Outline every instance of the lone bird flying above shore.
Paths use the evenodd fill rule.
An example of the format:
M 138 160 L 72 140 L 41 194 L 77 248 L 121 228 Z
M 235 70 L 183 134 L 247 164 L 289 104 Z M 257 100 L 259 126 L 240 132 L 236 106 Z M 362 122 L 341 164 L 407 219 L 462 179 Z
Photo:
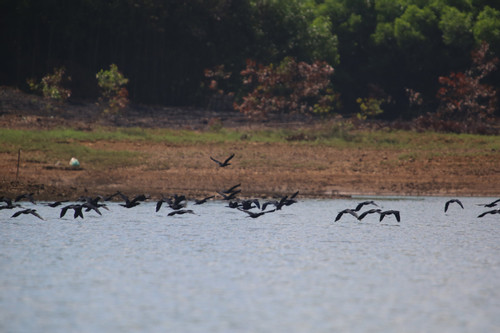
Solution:
M 448 200 L 445 204 L 444 208 L 444 212 L 447 212 L 448 208 L 451 203 L 457 203 L 463 210 L 464 208 L 464 207 L 460 200 L 456 199 L 450 199 L 452 200 Z
M 230 165 L 232 165 L 228 162 L 236 155 L 234 153 L 229 156 L 229 157 L 224 160 L 224 162 L 221 162 L 215 159 L 211 156 L 210 157 L 211 160 L 215 162 L 220 166 L 218 167 L 226 167 Z

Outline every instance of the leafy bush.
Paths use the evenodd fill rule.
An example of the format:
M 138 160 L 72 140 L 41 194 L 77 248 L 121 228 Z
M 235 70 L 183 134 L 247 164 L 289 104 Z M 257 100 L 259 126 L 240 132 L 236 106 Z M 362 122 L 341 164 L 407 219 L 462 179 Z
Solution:
M 71 95 L 71 90 L 63 87 L 63 81 L 69 81 L 72 79 L 69 77 L 65 77 L 65 70 L 64 66 L 59 68 L 54 68 L 54 72 L 43 77 L 40 83 L 36 83 L 36 80 L 32 78 L 27 80 L 28 85 L 32 91 L 41 93 L 44 98 L 60 102 L 66 101 Z
M 211 69 L 204 69 L 204 75 L 208 81 L 205 85 L 208 89 L 210 91 L 210 95 L 207 108 L 210 110 L 223 110 L 232 109 L 232 106 L 234 97 L 234 93 L 229 91 L 228 82 L 231 77 L 232 73 L 225 71 L 225 65 L 218 65 Z
M 117 65 L 111 63 L 109 71 L 101 69 L 96 75 L 97 80 L 102 94 L 99 100 L 101 103 L 106 102 L 108 107 L 103 110 L 106 112 L 117 113 L 121 109 L 125 107 L 129 102 L 128 95 L 128 91 L 125 86 L 129 81 L 118 69 Z
M 381 105 L 384 101 L 384 99 L 378 99 L 370 97 L 368 98 L 359 98 L 355 101 L 359 104 L 360 110 L 361 112 L 357 113 L 357 118 L 360 120 L 366 120 L 368 116 L 375 116 L 383 113 L 383 110 L 381 109 Z
M 246 69 L 241 72 L 243 79 L 243 84 L 249 87 L 250 92 L 244 97 L 241 104 L 235 104 L 234 108 L 243 113 L 250 118 L 266 118 L 269 113 L 300 113 L 304 114 L 319 113 L 327 113 L 333 110 L 335 103 L 338 99 L 331 87 L 330 77 L 333 73 L 334 69 L 325 62 L 317 61 L 311 64 L 304 62 L 296 62 L 294 58 L 287 57 L 277 66 L 271 64 L 267 66 L 258 65 L 252 60 L 247 60 Z
M 471 133 L 484 132 L 494 115 L 497 103 L 497 91 L 491 86 L 480 81 L 496 69 L 496 65 L 499 61 L 497 57 L 488 58 L 488 51 L 489 47 L 487 43 L 483 43 L 478 49 L 472 52 L 472 65 L 470 69 L 464 72 L 452 73 L 447 77 L 439 77 L 439 82 L 442 87 L 438 90 L 437 97 L 440 101 L 440 105 L 436 113 L 423 116 L 418 119 L 418 125 L 425 128 L 432 128 L 436 130 L 456 132 L 467 132 Z

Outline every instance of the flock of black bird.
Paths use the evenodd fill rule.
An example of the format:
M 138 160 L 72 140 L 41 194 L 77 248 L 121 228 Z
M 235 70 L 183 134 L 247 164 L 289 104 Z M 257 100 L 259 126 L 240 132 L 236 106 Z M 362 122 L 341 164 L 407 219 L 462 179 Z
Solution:
M 335 222 L 339 221 L 344 214 L 349 214 L 353 216 L 360 221 L 369 214 L 378 213 L 380 223 L 384 218 L 385 216 L 392 215 L 396 218 L 397 222 L 400 222 L 400 212 L 396 210 L 389 210 L 383 211 L 380 209 L 370 209 L 361 213 L 358 215 L 359 211 L 361 210 L 363 206 L 370 205 L 379 206 L 375 202 L 371 200 L 372 201 L 364 201 L 360 203 L 353 209 L 345 209 L 339 212 L 335 219 Z
M 84 218 L 83 212 L 93 211 L 102 216 L 101 209 L 109 210 L 106 202 L 111 200 L 115 197 L 120 197 L 123 201 L 118 204 L 126 208 L 132 208 L 140 205 L 140 203 L 151 199 L 149 195 L 142 194 L 136 196 L 131 199 L 120 191 L 108 196 L 103 196 L 99 195 L 94 197 L 86 196 L 81 197 L 74 203 L 63 205 L 69 200 L 45 203 L 46 206 L 61 209 L 59 216 L 60 218 L 64 217 L 69 210 L 73 210 L 73 218 Z M 235 196 L 242 191 L 239 188 L 242 184 L 237 184 L 228 189 L 217 191 L 222 199 L 228 201 L 227 207 L 239 210 L 247 214 L 248 217 L 255 218 L 280 210 L 285 206 L 289 206 L 297 202 L 295 199 L 299 192 L 298 191 L 289 196 L 285 195 L 278 200 L 269 200 L 262 203 L 257 199 L 240 199 Z M 169 197 L 162 195 L 160 199 L 156 201 L 156 212 L 160 211 L 164 203 L 171 209 L 167 216 L 187 214 L 194 214 L 194 210 L 186 209 L 188 200 L 184 195 L 179 195 L 175 194 Z M 9 209 L 20 209 L 10 217 L 14 218 L 23 214 L 30 214 L 35 216 L 40 219 L 44 220 L 35 209 L 28 209 L 21 206 L 18 202 L 26 198 L 35 205 L 36 203 L 33 197 L 34 193 L 23 194 L 13 199 L 6 197 L 0 197 L 0 202 L 5 203 L 0 206 L 0 210 Z M 204 198 L 194 200 L 194 205 L 201 205 L 216 197 L 216 195 L 212 195 Z M 265 209 L 274 205 L 273 209 Z M 258 209 L 258 211 L 252 211 L 252 209 Z
M 227 189 L 216 191 L 220 198 L 228 202 L 227 207 L 246 213 L 247 217 L 254 218 L 278 211 L 297 202 L 296 198 L 299 191 L 275 200 L 269 200 L 262 203 L 257 199 L 241 199 L 236 196 L 241 192 L 239 183 Z M 68 210 L 73 210 L 73 218 L 84 218 L 83 212 L 93 211 L 102 216 L 101 209 L 109 210 L 106 203 L 116 197 L 120 197 L 124 201 L 118 205 L 127 208 L 132 208 L 147 200 L 151 199 L 149 195 L 143 194 L 130 198 L 121 192 L 117 192 L 111 195 L 105 196 L 98 195 L 94 197 L 84 196 L 79 198 L 77 203 L 62 205 L 69 200 L 46 203 L 47 206 L 54 208 L 62 206 L 59 217 L 64 217 Z M 362 208 L 369 205 L 379 207 L 374 200 L 360 202 L 355 208 L 349 208 L 339 211 L 334 221 L 338 222 L 345 214 L 351 215 L 360 221 L 370 214 L 379 214 L 379 223 L 387 216 L 393 215 L 397 222 L 401 221 L 400 211 L 394 210 L 383 210 L 379 208 L 374 208 L 361 212 Z M 44 220 L 35 209 L 21 207 L 20 201 L 25 200 L 35 204 L 34 193 L 24 193 L 13 199 L 4 196 L 0 198 L 0 210 L 11 209 L 21 209 L 12 214 L 11 219 L 24 214 L 30 214 L 40 219 Z M 194 214 L 193 210 L 187 208 L 187 197 L 175 194 L 170 197 L 161 196 L 155 205 L 157 213 L 165 203 L 171 210 L 167 216 L 187 214 Z M 220 168 L 228 167 L 235 154 L 232 154 L 222 162 L 210 157 Z M 444 210 L 445 214 L 452 203 L 457 205 L 464 209 L 462 202 L 457 199 L 452 199 L 445 202 Z M 210 196 L 194 200 L 194 205 L 200 205 L 217 196 L 215 194 Z M 489 214 L 500 214 L 500 209 L 494 209 L 483 212 L 476 217 L 481 218 Z M 500 206 L 500 198 L 490 203 L 477 205 L 489 208 Z M 265 210 L 273 205 L 274 209 Z

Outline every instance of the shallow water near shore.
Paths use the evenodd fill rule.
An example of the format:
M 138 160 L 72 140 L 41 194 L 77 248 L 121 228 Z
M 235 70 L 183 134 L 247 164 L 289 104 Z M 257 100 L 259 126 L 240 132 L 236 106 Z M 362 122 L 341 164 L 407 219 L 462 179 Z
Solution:
M 155 213 L 155 203 L 148 202 L 127 210 L 114 202 L 100 216 L 93 212 L 84 213 L 85 219 L 73 219 L 71 210 L 64 218 L 59 218 L 60 209 L 23 203 L 26 208 L 35 208 L 45 221 L 28 214 L 11 219 L 12 210 L 0 210 L 0 332 L 338 332 L 492 332 L 500 328 L 500 214 L 476 218 L 488 209 L 475 204 L 490 202 L 496 198 L 461 198 L 465 210 L 453 203 L 444 214 L 444 203 L 450 198 L 436 197 L 373 197 L 383 210 L 393 209 L 401 211 L 401 223 L 389 215 L 380 223 L 376 214 L 369 215 L 360 222 L 348 213 L 335 223 L 336 214 L 345 208 L 353 208 L 366 198 L 330 200 L 302 200 L 279 211 L 253 219 L 242 212 L 226 207 L 226 202 L 215 201 L 199 206 L 188 204 L 195 214 L 168 216 L 169 207 Z

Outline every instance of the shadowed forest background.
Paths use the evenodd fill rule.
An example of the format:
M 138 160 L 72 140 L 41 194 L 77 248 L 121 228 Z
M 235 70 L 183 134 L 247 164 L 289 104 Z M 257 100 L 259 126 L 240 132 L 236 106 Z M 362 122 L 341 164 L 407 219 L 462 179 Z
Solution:
M 249 84 L 249 78 L 259 79 L 281 73 L 291 64 L 300 70 L 300 64 L 318 64 L 334 70 L 324 70 L 331 83 L 317 88 L 325 96 L 320 103 L 304 93 L 300 98 L 315 105 L 312 112 L 348 115 L 364 111 L 366 115 L 387 119 L 411 119 L 441 111 L 460 121 L 469 121 L 470 105 L 456 97 L 468 95 L 476 105 L 474 120 L 498 116 L 498 93 L 500 74 L 495 70 L 500 49 L 500 2 L 493 0 L 273 0 L 215 0 L 211 1 L 135 0 L 98 1 L 92 0 L 65 1 L 57 0 L 0 0 L 0 41 L 3 50 L 0 54 L 0 85 L 14 86 L 29 92 L 28 79 L 39 80 L 59 67 L 72 80 L 65 82 L 73 100 L 95 100 L 100 95 L 95 74 L 114 63 L 127 79 L 128 96 L 133 103 L 180 106 L 209 106 L 217 94 L 233 103 L 241 103 L 247 94 L 262 88 L 254 82 Z M 282 82 L 271 82 L 273 93 L 287 95 L 295 88 Z M 297 107 L 292 100 L 287 106 L 290 111 Z

